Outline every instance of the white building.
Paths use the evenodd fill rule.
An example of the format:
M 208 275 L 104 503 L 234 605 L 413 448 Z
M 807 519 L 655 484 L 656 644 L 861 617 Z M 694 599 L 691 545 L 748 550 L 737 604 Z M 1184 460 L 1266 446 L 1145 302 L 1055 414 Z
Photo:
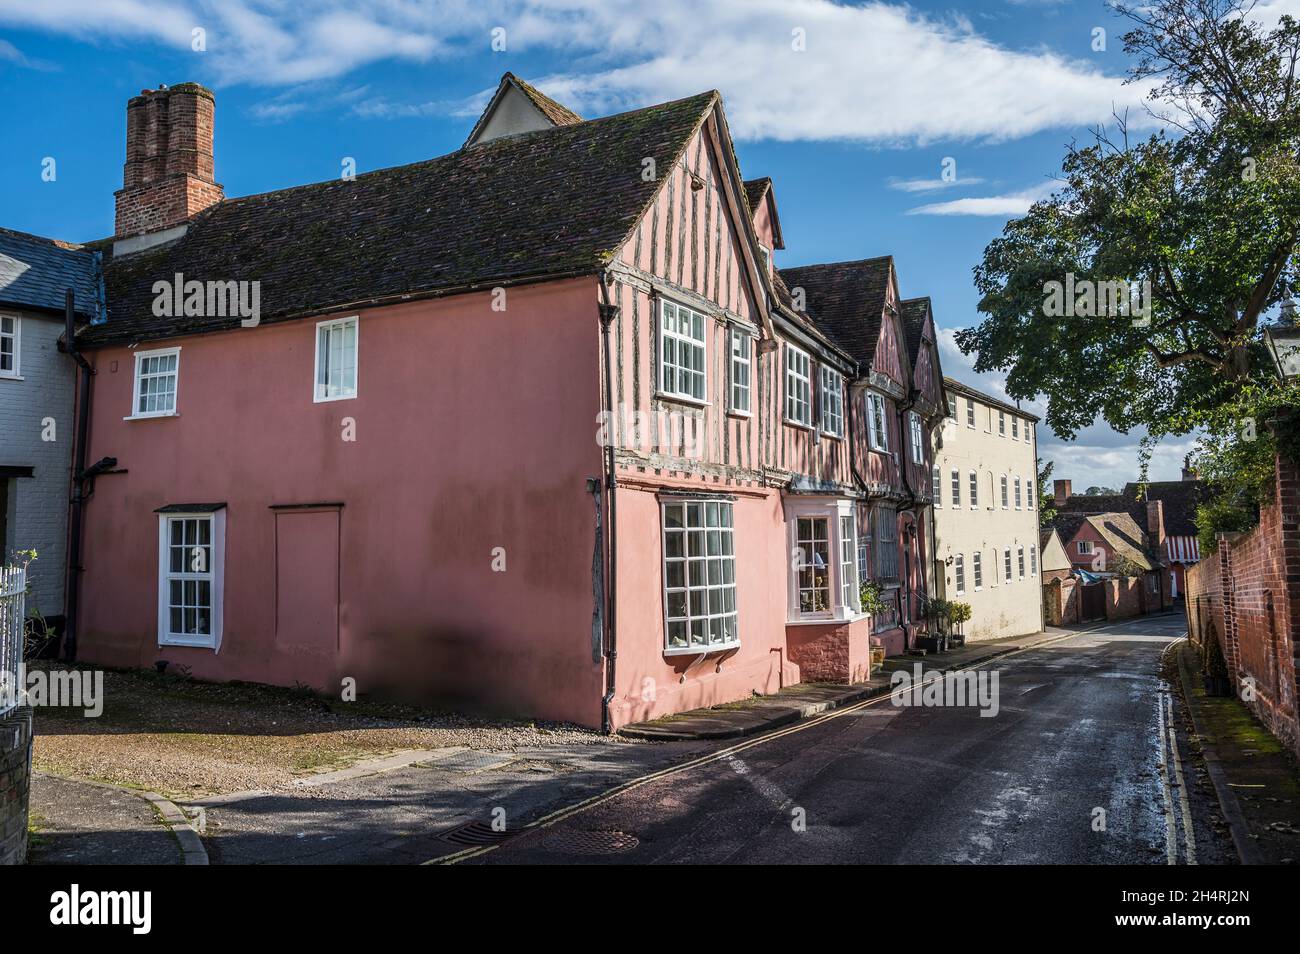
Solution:
M 935 577 L 939 596 L 972 605 L 972 619 L 963 626 L 968 639 L 983 640 L 1041 631 L 1042 616 L 1035 424 L 1038 418 L 948 377 L 944 379 L 948 414 L 940 431 L 933 472 Z

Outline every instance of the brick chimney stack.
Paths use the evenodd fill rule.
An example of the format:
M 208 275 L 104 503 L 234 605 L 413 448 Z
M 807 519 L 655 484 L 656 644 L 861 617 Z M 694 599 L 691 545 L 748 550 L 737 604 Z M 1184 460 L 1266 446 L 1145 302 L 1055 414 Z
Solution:
M 1163 515 L 1163 502 L 1159 500 L 1148 500 L 1147 505 L 1147 530 L 1151 545 L 1163 554 L 1166 537 Z
M 1071 495 L 1071 480 L 1054 480 L 1054 501 L 1057 506 L 1063 505 Z
M 129 101 L 127 109 L 127 150 L 122 189 L 116 192 L 115 234 L 120 238 L 161 231 L 180 224 L 224 198 L 223 188 L 214 181 L 213 137 L 215 104 L 212 92 L 197 83 L 185 83 L 172 87 L 146 90 Z

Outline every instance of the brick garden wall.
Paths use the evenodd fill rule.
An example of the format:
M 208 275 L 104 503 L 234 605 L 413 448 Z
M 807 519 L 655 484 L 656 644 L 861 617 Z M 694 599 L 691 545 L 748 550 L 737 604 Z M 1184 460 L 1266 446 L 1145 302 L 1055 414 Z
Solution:
M 1106 588 L 1106 619 L 1111 620 L 1124 619 L 1140 615 L 1142 611 L 1141 579 L 1136 578 L 1108 579 L 1103 584 Z
M 0 720 L 0 865 L 21 865 L 26 861 L 29 793 L 30 789 L 32 728 L 32 709 L 22 706 Z
M 1246 703 L 1274 734 L 1300 756 L 1300 719 L 1297 711 L 1296 654 L 1300 644 L 1300 468 L 1280 458 L 1276 461 L 1274 502 L 1261 508 L 1259 525 L 1249 533 L 1220 535 L 1217 553 L 1188 573 L 1189 632 L 1198 644 L 1208 638 L 1211 628 L 1220 635 L 1225 659 Z M 1244 682 L 1253 682 L 1253 693 L 1245 691 Z
M 1080 622 L 1080 598 L 1077 585 L 1073 579 L 1067 576 L 1045 584 L 1043 590 L 1048 624 L 1056 626 L 1072 624 Z

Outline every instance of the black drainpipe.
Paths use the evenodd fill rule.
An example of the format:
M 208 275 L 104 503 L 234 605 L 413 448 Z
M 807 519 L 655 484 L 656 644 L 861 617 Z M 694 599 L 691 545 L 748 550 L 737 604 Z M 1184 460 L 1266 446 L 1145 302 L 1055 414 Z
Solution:
M 68 288 L 65 300 L 65 347 L 80 369 L 77 421 L 73 470 L 73 488 L 70 503 L 69 535 L 66 577 L 67 594 L 66 598 L 64 656 L 67 661 L 74 661 L 76 657 L 79 596 L 80 556 L 83 511 L 87 479 L 85 474 L 90 400 L 90 380 L 95 371 L 78 350 L 75 338 L 74 291 Z
M 910 430 L 906 425 L 906 415 L 915 405 L 919 392 L 910 388 L 907 400 L 898 405 L 897 413 L 900 426 L 899 468 L 904 487 L 908 496 L 908 504 L 904 509 L 910 511 L 915 519 L 911 529 L 916 532 L 916 509 L 918 498 L 908 477 L 909 457 L 903 453 L 903 445 L 910 436 Z M 911 606 L 910 581 L 904 580 L 904 598 L 908 601 L 909 615 Z M 904 629 L 905 651 L 911 650 L 907 625 Z M 924 580 L 924 566 L 918 568 Z
M 604 271 L 598 273 L 602 299 L 599 307 L 604 364 L 604 388 L 603 401 L 606 412 L 605 480 L 608 515 L 607 524 L 608 553 L 607 558 L 608 569 L 605 599 L 607 607 L 606 620 L 606 686 L 601 705 L 602 730 L 606 735 L 612 732 L 610 706 L 616 690 L 615 674 L 616 670 L 617 542 L 615 451 L 613 435 L 617 432 L 610 425 L 610 415 L 614 414 L 610 341 L 610 326 L 618 318 L 619 308 L 612 303 Z

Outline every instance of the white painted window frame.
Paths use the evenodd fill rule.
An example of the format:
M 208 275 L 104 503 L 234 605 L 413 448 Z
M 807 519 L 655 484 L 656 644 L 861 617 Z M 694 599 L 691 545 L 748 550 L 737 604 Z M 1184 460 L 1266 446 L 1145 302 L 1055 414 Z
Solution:
M 1085 540 L 1077 541 L 1077 552 L 1081 555 L 1092 555 L 1094 552 L 1093 541 Z
M 224 564 L 226 531 L 225 508 L 208 512 L 171 512 L 158 514 L 158 588 L 157 629 L 158 645 L 220 650 L 224 620 Z M 185 634 L 178 634 L 170 632 L 170 584 L 173 580 L 186 581 L 206 580 L 210 583 L 211 603 L 211 634 L 202 637 Z M 174 520 L 206 520 L 210 522 L 210 564 L 206 573 L 201 574 L 190 572 L 173 573 L 170 569 L 170 523 Z
M 965 584 L 964 554 L 959 553 L 954 555 L 954 570 L 955 594 L 959 596 L 964 596 L 966 591 Z
M 123 420 L 135 420 L 165 417 L 173 417 L 179 415 L 179 387 L 181 346 L 168 348 L 152 349 L 144 351 L 135 351 L 134 358 L 131 412 Z M 143 359 L 174 355 L 176 359 L 176 368 L 170 373 L 175 378 L 172 407 L 167 410 L 139 411 L 141 392 Z M 149 378 L 158 378 L 166 376 L 154 373 Z
M 733 501 L 704 497 L 683 496 L 660 498 L 661 556 L 661 592 L 663 596 L 663 632 L 662 651 L 665 656 L 698 655 L 738 649 L 740 645 L 735 536 L 735 510 Z M 691 612 L 691 562 L 702 562 L 706 576 L 704 586 L 693 588 L 703 592 L 706 604 L 712 591 L 717 590 L 725 600 L 728 590 L 732 595 L 732 609 L 714 613 L 706 605 L 704 614 L 696 615 Z M 734 638 L 718 643 L 691 644 L 691 629 L 692 622 L 704 621 L 706 630 L 710 628 L 712 619 L 723 619 L 728 617 L 733 619 Z M 667 508 L 676 506 L 682 507 L 682 557 L 670 557 L 668 543 L 669 534 L 679 532 L 668 527 Z M 710 504 L 726 507 L 730 513 L 730 526 L 722 526 L 721 511 L 717 527 L 708 525 L 707 509 Z M 669 616 L 670 592 L 683 591 L 686 596 L 686 616 Z M 673 622 L 685 622 L 686 645 L 678 647 L 671 644 L 670 629 Z M 683 568 L 683 587 L 669 587 L 669 563 L 680 563 Z M 690 549 L 691 532 L 703 532 L 705 541 L 704 554 L 692 556 Z M 709 561 L 717 559 L 723 578 L 716 584 L 708 582 Z M 691 505 L 700 505 L 703 516 L 702 526 L 696 527 L 689 523 Z M 718 554 L 709 554 L 709 535 L 718 532 Z M 725 582 L 725 566 L 729 560 L 731 568 L 731 582 Z
M 980 592 L 983 588 L 982 561 L 982 554 L 978 551 L 972 552 L 972 580 L 974 592 Z
M 317 322 L 314 340 L 313 403 L 326 403 L 335 401 L 357 399 L 359 392 L 359 351 L 360 345 L 359 316 L 350 316 Z M 321 337 L 338 327 L 346 330 L 348 326 L 352 326 L 354 330 L 355 343 L 353 351 L 354 361 L 352 387 L 350 393 L 327 394 L 328 382 L 322 384 L 320 363 Z
M 822 365 L 819 370 L 819 386 L 820 426 L 822 434 L 835 438 L 842 438 L 844 434 L 844 383 L 842 375 L 832 368 Z
M 932 468 L 932 484 L 933 506 L 940 509 L 942 506 L 942 468 L 936 463 Z
M 784 419 L 786 423 L 810 429 L 813 424 L 812 364 L 810 355 L 787 341 L 785 345 L 785 410 Z
M 956 468 L 952 468 L 949 475 L 952 500 L 952 504 L 954 508 L 961 508 L 961 471 Z
M 923 430 L 920 415 L 914 411 L 909 411 L 909 430 L 912 447 L 912 460 L 914 464 L 922 465 L 924 461 Z
M 888 427 L 883 395 L 868 391 L 866 395 L 866 409 L 868 421 L 868 440 L 870 449 L 884 453 L 889 453 Z
M 752 394 L 751 387 L 754 344 L 752 336 L 739 328 L 731 328 L 730 333 L 730 374 L 729 413 L 736 416 L 747 417 L 752 416 Z M 743 396 L 743 408 L 738 397 Z M 737 352 L 743 348 L 743 355 Z
M 787 501 L 786 508 L 788 551 L 793 557 L 789 562 L 788 580 L 787 619 L 792 624 L 854 621 L 863 617 L 857 605 L 858 563 L 853 561 L 851 582 L 844 578 L 846 564 L 843 559 L 845 545 L 843 519 L 849 517 L 854 538 L 851 543 L 853 554 L 858 552 L 858 529 L 854 501 L 840 498 L 808 497 Z M 798 522 L 800 518 L 823 519 L 827 522 L 828 540 L 828 579 L 830 605 L 826 610 L 801 612 L 799 601 L 799 570 L 806 566 L 799 539 Z M 845 604 L 846 590 L 852 601 Z
M 968 473 L 968 481 L 969 505 L 970 509 L 975 510 L 979 509 L 978 499 L 979 495 L 978 484 L 978 475 L 977 471 L 972 469 Z
M 5 313 L 0 313 L 0 319 L 10 319 L 13 323 L 13 330 L 10 334 L 0 330 L 0 339 L 8 338 L 12 340 L 13 367 L 9 370 L 0 369 L 0 379 L 22 380 L 21 373 L 21 330 L 22 320 L 20 315 Z
M 1005 510 L 1009 509 L 1010 492 L 1009 476 L 1003 473 L 1000 477 L 1000 486 L 1001 508 Z
M 1013 581 L 1012 551 L 1009 547 L 1004 549 L 1003 565 L 1004 573 L 1004 582 L 1009 583 Z

